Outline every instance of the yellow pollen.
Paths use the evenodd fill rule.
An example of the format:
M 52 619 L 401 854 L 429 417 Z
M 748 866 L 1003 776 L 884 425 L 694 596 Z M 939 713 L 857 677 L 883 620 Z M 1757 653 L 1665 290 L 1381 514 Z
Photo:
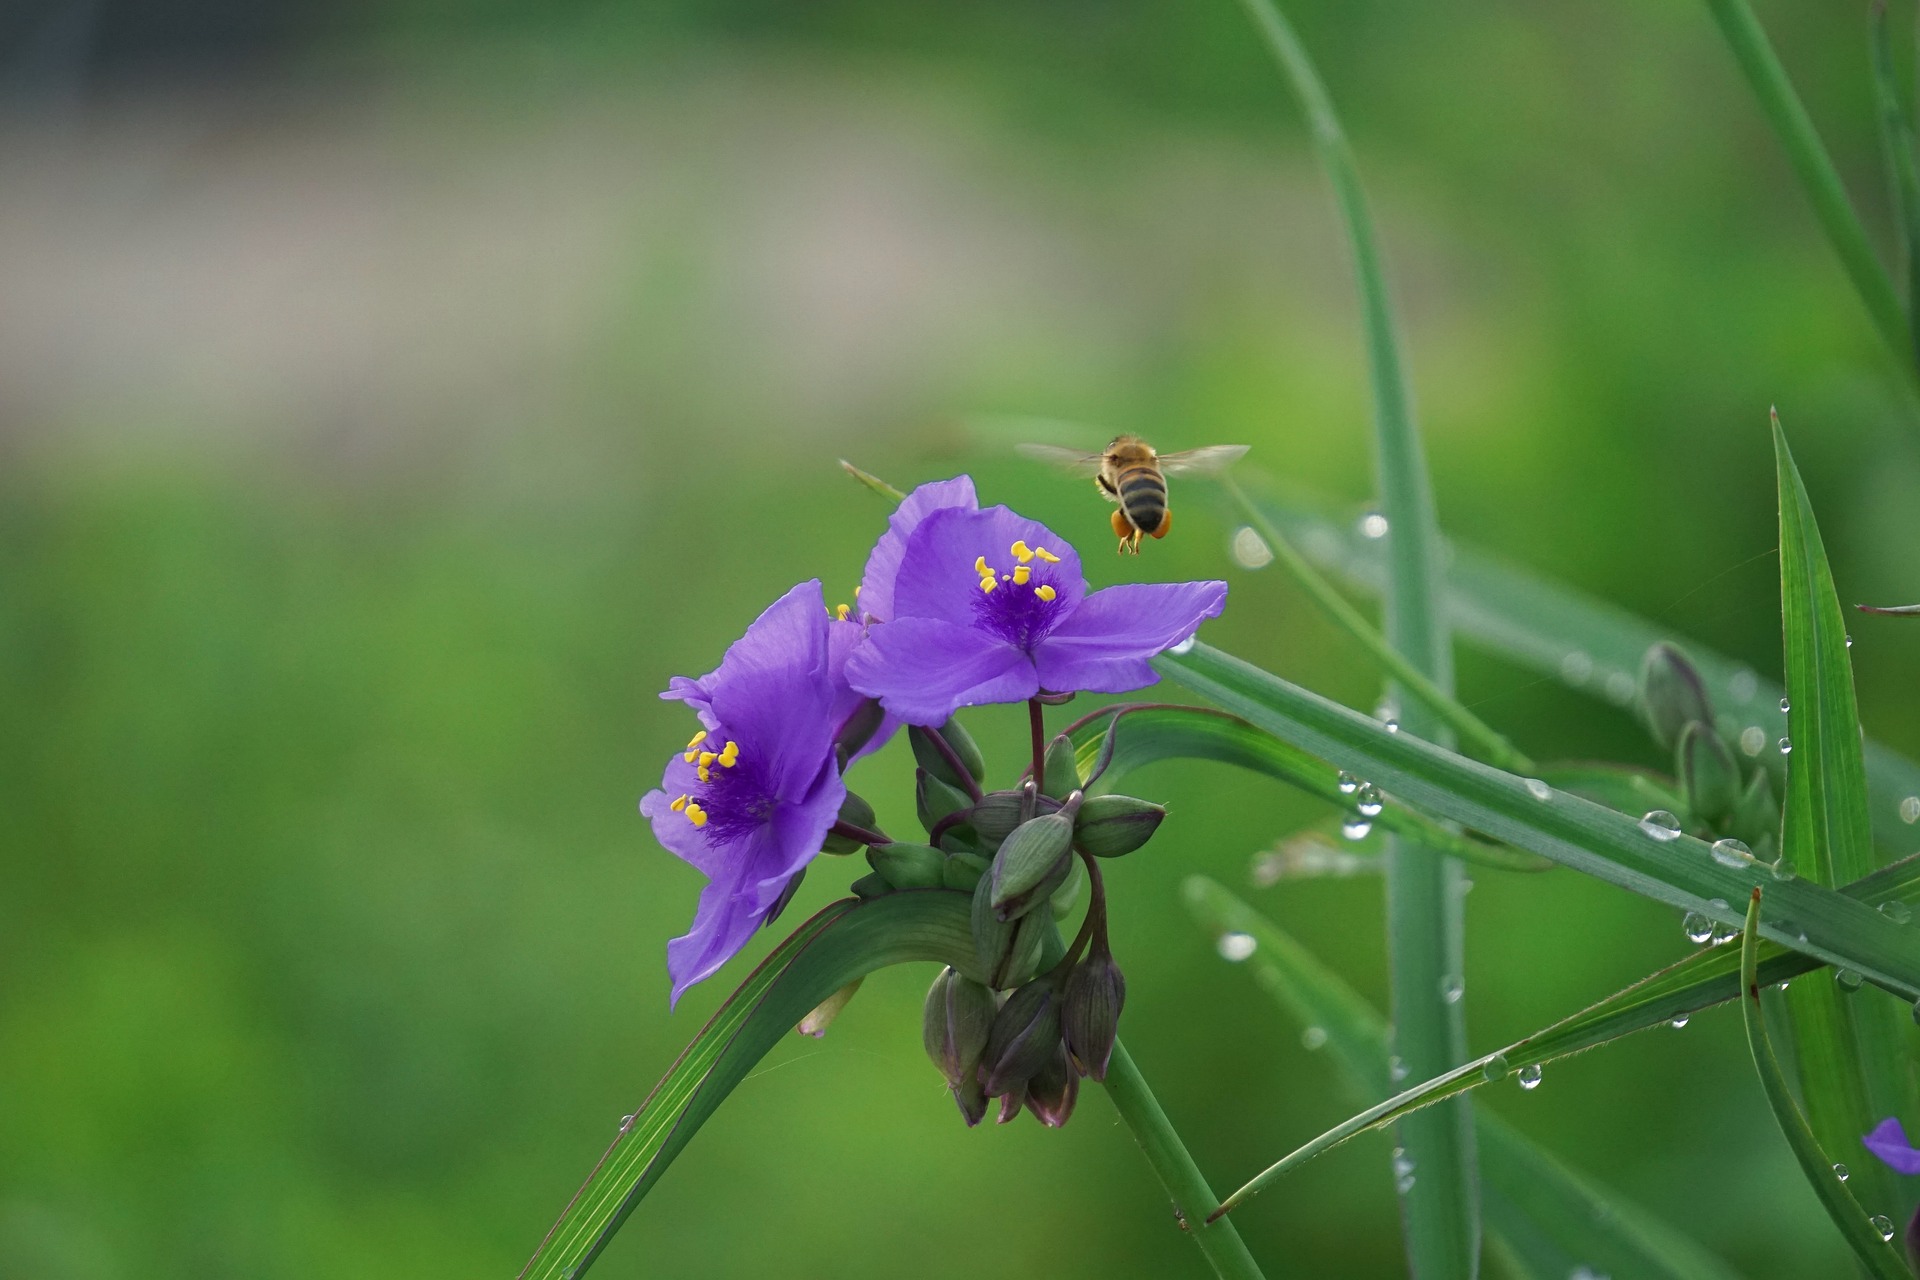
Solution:
M 838 620 L 849 620 L 851 616 L 851 608 L 845 603 L 836 606 L 835 615 Z
M 1056 596 L 1056 592 L 1053 587 L 1044 584 L 1036 588 L 1035 593 L 1037 597 L 1044 601 L 1052 601 Z
M 708 816 L 702 807 L 695 803 L 690 803 L 686 806 L 685 813 L 691 823 L 697 828 L 703 827 L 708 822 Z
M 983 578 L 990 577 L 994 571 L 987 564 L 983 555 L 976 558 L 974 569 L 977 575 Z
M 853 590 L 853 596 L 856 601 L 859 597 L 861 592 L 861 585 L 856 584 Z
M 995 589 L 998 584 L 996 579 L 990 574 L 981 578 L 980 583 L 980 589 L 985 593 L 990 593 Z
M 1030 565 L 1022 563 L 1015 568 L 1012 575 L 1012 580 L 1015 585 L 1025 585 L 1029 579 L 1032 571 Z
M 1023 540 L 1017 540 L 1010 548 L 1012 554 L 1023 564 L 1031 561 L 1036 553 L 1028 548 Z
M 703 768 L 711 765 L 718 757 L 718 753 L 710 751 L 703 751 L 698 753 L 698 763 Z
M 697 748 L 700 743 L 708 736 L 707 731 L 703 729 L 695 734 L 689 741 L 687 745 L 689 749 Z
M 1034 548 L 1034 555 L 1043 561 L 1049 563 L 1058 563 L 1060 558 L 1056 555 L 1044 548 Z
M 687 808 L 689 801 L 689 796 L 684 793 L 671 802 L 670 809 L 677 812 Z
M 739 754 L 739 749 L 736 742 L 728 740 L 724 749 L 718 756 L 718 762 L 722 767 L 731 768 L 736 765 Z
M 700 765 L 697 771 L 697 776 L 699 781 L 704 784 L 711 782 L 711 775 L 709 767 L 705 765 Z

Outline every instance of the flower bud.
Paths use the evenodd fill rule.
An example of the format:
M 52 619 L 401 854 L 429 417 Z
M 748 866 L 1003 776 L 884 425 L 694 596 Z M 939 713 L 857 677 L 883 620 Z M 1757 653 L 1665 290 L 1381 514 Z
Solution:
M 1771 789 L 1770 779 L 1764 769 L 1756 769 L 1734 805 L 1728 828 L 1732 834 L 1749 844 L 1759 857 L 1764 847 L 1776 843 L 1782 819 L 1780 806 Z
M 1138 849 L 1150 839 L 1166 816 L 1165 807 L 1147 801 L 1120 795 L 1105 795 L 1086 800 L 1080 809 L 1075 826 L 1074 841 L 1078 847 L 1095 856 L 1118 857 Z
M 852 791 L 848 791 L 839 812 L 839 820 L 863 829 L 872 830 L 876 820 L 876 813 L 869 803 Z M 853 838 L 830 833 L 823 841 L 822 852 L 833 854 L 850 854 L 862 847 L 861 842 Z
M 996 849 L 1023 822 L 1023 798 L 1021 792 L 1013 790 L 990 792 L 972 806 L 968 819 L 986 849 Z M 1041 798 L 1038 802 L 1038 812 L 1045 813 L 1054 811 L 1058 806 L 1051 798 Z
M 949 1086 L 949 1091 L 969 1128 L 977 1126 L 984 1118 L 988 1108 L 988 1099 L 983 1086 L 976 1075 L 956 1085 Z
M 883 877 L 876 873 L 870 873 L 855 880 L 850 886 L 850 891 L 856 896 L 864 900 L 872 899 L 893 892 L 893 886 Z
M 1674 750 L 1683 727 L 1692 720 L 1711 726 L 1715 720 L 1704 681 L 1689 659 L 1674 645 L 1662 641 L 1649 648 L 1643 660 L 1640 674 L 1639 691 L 1642 712 L 1655 739 L 1663 748 Z
M 1053 1057 L 1028 1084 L 1026 1102 L 1032 1113 L 1043 1125 L 1053 1128 L 1062 1127 L 1070 1117 L 1077 1099 L 1080 1078 L 1069 1061 L 1064 1047 L 1056 1044 Z
M 828 1028 L 858 991 L 865 978 L 859 978 L 840 989 L 810 1012 L 795 1028 L 798 1033 L 818 1038 L 824 1037 Z
M 1096 943 L 1096 949 L 1068 975 L 1064 988 L 1061 1019 L 1065 1045 L 1079 1071 L 1097 1081 L 1104 1081 L 1117 1034 L 1117 1026 L 1125 1003 L 1125 978 L 1103 943 Z
M 985 774 L 984 759 L 977 745 L 956 720 L 951 720 L 937 731 L 939 738 L 944 740 L 960 768 L 971 777 L 964 778 L 934 740 L 934 731 L 917 726 L 910 726 L 907 734 L 917 765 L 949 785 L 967 791 L 970 782 L 977 783 Z
M 1065 878 L 1072 862 L 1073 819 L 1064 812 L 1039 816 L 1021 825 L 1002 845 L 994 859 L 991 873 L 993 910 L 1004 921 L 1022 916 L 1048 897 Z
M 1676 749 L 1676 764 L 1683 797 L 1694 817 L 1715 827 L 1732 812 L 1739 798 L 1740 778 L 1737 763 L 1725 744 L 1709 726 L 1699 721 L 1690 721 L 1681 730 Z
M 1043 794 L 1062 801 L 1082 786 L 1074 744 L 1066 735 L 1062 734 L 1055 737 L 1046 750 L 1043 763 L 1045 778 L 1037 781 Z
M 992 908 L 992 875 L 982 875 L 973 892 L 971 922 L 978 960 L 990 986 L 1004 990 L 1030 978 L 1037 967 L 1044 939 L 1053 927 L 1048 913 L 1032 913 L 1015 920 L 1001 920 Z
M 928 845 L 891 843 L 869 848 L 866 856 L 869 865 L 895 889 L 941 888 L 946 855 Z
M 970 801 L 966 794 L 944 782 L 924 769 L 916 770 L 916 804 L 918 818 L 929 835 L 942 819 L 968 806 Z
M 998 1007 L 992 991 L 948 966 L 934 981 L 926 998 L 922 1039 L 929 1057 L 955 1091 L 976 1077 Z
M 1077 858 L 1070 860 L 1068 873 L 1061 885 L 1047 898 L 1050 912 L 1056 921 L 1063 920 L 1074 913 L 1089 880 L 1085 870 L 1083 860 Z
M 989 866 L 987 860 L 976 855 L 963 852 L 948 852 L 942 870 L 942 886 L 949 889 L 963 890 L 971 893 L 983 877 Z
M 1046 1067 L 1060 1046 L 1060 1005 L 1057 987 L 1051 978 L 1043 978 L 1012 991 L 992 1021 L 981 1064 L 988 1096 L 1002 1096 L 1030 1081 Z
M 835 738 L 836 753 L 843 772 L 850 759 L 870 742 L 885 720 L 885 713 L 877 699 L 867 697 L 842 724 Z
M 807 868 L 803 866 L 787 882 L 763 919 L 761 927 L 770 927 L 784 912 L 803 882 Z

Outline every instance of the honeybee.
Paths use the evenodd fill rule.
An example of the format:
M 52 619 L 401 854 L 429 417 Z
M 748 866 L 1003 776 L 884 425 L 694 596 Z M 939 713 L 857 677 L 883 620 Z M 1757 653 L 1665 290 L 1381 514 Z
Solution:
M 1119 551 L 1138 554 L 1142 536 L 1162 538 L 1170 531 L 1171 519 L 1166 478 L 1169 474 L 1219 472 L 1248 452 L 1248 446 L 1232 445 L 1211 446 L 1162 455 L 1138 435 L 1119 435 L 1100 453 L 1087 454 L 1043 444 L 1023 444 L 1018 449 L 1025 455 L 1093 477 L 1102 497 L 1118 506 L 1111 514 L 1111 525 L 1119 540 Z

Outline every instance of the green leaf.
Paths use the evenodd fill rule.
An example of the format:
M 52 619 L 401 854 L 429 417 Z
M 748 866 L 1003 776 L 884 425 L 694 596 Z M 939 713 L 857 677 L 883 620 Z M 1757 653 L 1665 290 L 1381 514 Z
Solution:
M 1837 171 L 1764 32 L 1745 0 L 1706 0 L 1785 152 L 1821 225 L 1878 332 L 1902 367 L 1911 373 L 1915 367 L 1908 327 L 1889 279 L 1851 205 Z
M 1791 741 L 1782 843 L 1787 864 L 1818 885 L 1856 881 L 1875 869 L 1861 741 L 1844 620 L 1814 515 L 1776 416 L 1772 427 L 1778 471 L 1783 632 Z M 1913 1112 L 1900 1043 L 1907 1012 L 1871 994 L 1845 994 L 1836 983 L 1813 982 L 1791 990 L 1788 1004 L 1802 1093 L 1814 1135 L 1828 1149 L 1848 1149 L 1884 1115 Z M 1878 1212 L 1898 1213 L 1901 1195 L 1890 1173 L 1876 1161 L 1865 1161 L 1855 1191 Z
M 1822 1146 L 1807 1118 L 1801 1113 L 1772 1048 L 1761 1003 L 1761 986 L 1757 974 L 1761 889 L 1754 888 L 1748 904 L 1741 947 L 1741 1003 L 1748 1042 L 1770 1107 L 1806 1178 L 1841 1233 L 1869 1274 L 1882 1280 L 1911 1280 L 1911 1273 L 1888 1242 L 1869 1224 L 1869 1213 L 1854 1196 L 1850 1188 L 1835 1175 L 1831 1152 L 1843 1148 Z
M 1490 1233 L 1525 1264 L 1557 1280 L 1584 1266 L 1594 1273 L 1657 1280 L 1733 1280 L 1733 1273 L 1700 1246 L 1636 1206 L 1574 1172 L 1493 1115 L 1478 1109 L 1474 1114 L 1486 1196 L 1484 1207 Z M 1363 1103 L 1390 1090 L 1388 1029 L 1383 1019 L 1352 989 L 1279 928 L 1214 881 L 1198 876 L 1188 879 L 1183 892 L 1190 911 L 1214 936 L 1242 932 L 1256 941 L 1245 966 L 1256 982 L 1306 1027 L 1318 1028 L 1350 1094 Z
M 1914 308 L 1920 301 L 1920 175 L 1916 175 L 1913 130 L 1898 87 L 1888 36 L 1885 0 L 1876 0 L 1870 8 L 1869 33 L 1876 102 L 1882 145 L 1888 165 L 1890 191 L 1901 239 L 1907 278 L 1907 320 L 1916 342 L 1920 345 L 1920 331 L 1914 331 Z
M 1184 655 L 1164 654 L 1154 660 L 1156 668 L 1263 730 L 1377 785 L 1402 802 L 1679 909 L 1698 911 L 1735 928 L 1743 917 L 1730 903 L 1742 900 L 1765 869 L 1728 867 L 1711 856 L 1706 843 L 1684 835 L 1656 840 L 1631 817 L 1469 759 L 1389 727 L 1201 643 Z M 1920 995 L 1920 952 L 1911 929 L 1833 889 L 1796 879 L 1772 885 L 1766 936 L 1822 961 L 1853 969 L 1909 1000 Z
M 1339 770 L 1234 716 L 1213 709 L 1165 704 L 1125 704 L 1099 709 L 1066 730 L 1075 745 L 1080 773 L 1091 795 L 1111 792 L 1134 770 L 1164 759 L 1202 759 L 1231 764 L 1277 779 L 1349 812 L 1355 799 L 1340 789 Z M 1373 820 L 1379 829 L 1412 836 L 1430 850 L 1503 870 L 1539 871 L 1553 864 L 1527 853 L 1463 836 L 1402 805 L 1387 803 Z
M 1440 600 L 1440 538 L 1431 487 L 1401 356 L 1379 251 L 1354 159 L 1328 93 L 1303 44 L 1273 0 L 1242 0 L 1305 111 L 1312 143 L 1332 186 L 1350 249 L 1360 299 L 1374 413 L 1375 467 L 1382 509 L 1389 527 L 1385 638 L 1444 699 L 1452 700 L 1452 650 L 1448 621 Z M 1442 987 L 1464 967 L 1462 870 L 1458 860 L 1390 841 L 1385 863 L 1391 1009 L 1398 1054 L 1422 1075 L 1449 1067 L 1466 1057 L 1465 1005 L 1442 998 Z M 1477 1276 L 1481 1249 L 1477 1176 L 1471 1116 L 1465 1102 L 1411 1119 L 1399 1134 L 1401 1144 L 1424 1173 L 1399 1189 L 1411 1272 L 1424 1280 Z M 1450 737 L 1446 723 L 1429 705 L 1409 700 L 1399 714 L 1409 730 L 1445 742 Z
M 1455 544 L 1448 559 L 1446 601 L 1456 634 L 1529 670 L 1561 681 L 1582 692 L 1623 709 L 1632 703 L 1641 658 L 1654 643 L 1675 638 L 1668 629 L 1473 548 Z M 1784 789 L 1787 761 L 1770 746 L 1789 731 L 1778 704 L 1786 690 L 1740 663 L 1686 639 L 1687 654 L 1705 678 L 1718 711 L 1718 728 L 1732 742 L 1746 734 L 1768 745 L 1759 756 L 1772 775 L 1777 793 Z M 1274 522 L 1315 561 L 1356 587 L 1377 593 L 1385 579 L 1378 542 L 1362 534 L 1352 521 L 1332 519 L 1300 497 L 1266 495 L 1259 500 Z M 1902 801 L 1920 795 L 1920 766 L 1877 743 L 1867 743 L 1866 757 L 1875 839 L 1896 857 L 1920 851 L 1920 826 L 1901 817 Z
M 912 961 L 942 962 L 977 977 L 968 894 L 945 890 L 902 891 L 859 903 L 849 900 L 832 903 L 783 942 L 723 1004 L 620 1133 L 521 1274 L 522 1280 L 555 1280 L 583 1275 L 619 1228 L 701 1126 L 760 1059 L 810 1011 L 847 984 L 887 965 Z

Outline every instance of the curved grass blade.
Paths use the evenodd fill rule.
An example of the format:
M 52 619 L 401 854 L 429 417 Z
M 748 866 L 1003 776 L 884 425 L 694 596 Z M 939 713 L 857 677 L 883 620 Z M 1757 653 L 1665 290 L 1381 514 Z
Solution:
M 1331 183 L 1349 244 L 1360 298 L 1374 413 L 1375 469 L 1388 527 L 1385 638 L 1446 699 L 1451 700 L 1453 676 L 1450 630 L 1440 596 L 1440 539 L 1431 485 L 1399 350 L 1388 290 L 1355 161 L 1328 93 L 1305 48 L 1274 0 L 1242 0 L 1243 7 L 1263 36 L 1307 116 L 1312 144 Z M 1398 1055 L 1416 1072 L 1427 1075 L 1461 1061 L 1467 1053 L 1464 1003 L 1443 998 L 1441 991 L 1464 967 L 1463 873 L 1459 861 L 1393 840 L 1388 845 L 1385 864 L 1391 1011 Z M 1466 1101 L 1410 1119 L 1399 1134 L 1401 1144 L 1424 1173 L 1399 1187 L 1410 1270 L 1424 1280 L 1477 1276 L 1481 1249 L 1477 1175 L 1472 1118 Z M 1410 730 L 1446 743 L 1451 736 L 1445 720 L 1426 705 L 1409 701 L 1399 714 Z M 1389 684 L 1389 699 L 1400 701 L 1397 685 Z
M 977 970 L 967 894 L 943 890 L 915 890 L 862 901 L 833 902 L 781 944 L 716 1013 L 622 1130 L 521 1274 L 522 1280 L 570 1280 L 585 1273 L 626 1219 L 711 1114 L 763 1056 L 811 1010 L 848 983 L 888 964 L 933 960 L 970 972 Z
M 1214 709 L 1166 704 L 1124 704 L 1095 711 L 1066 730 L 1075 744 L 1081 776 L 1091 795 L 1111 791 L 1132 771 L 1163 759 L 1202 759 L 1231 764 L 1278 779 L 1346 811 L 1353 809 L 1353 796 L 1341 790 L 1338 770 L 1232 715 Z M 1461 835 L 1404 806 L 1388 803 L 1372 820 L 1380 829 L 1410 836 L 1431 850 L 1501 870 L 1540 871 L 1553 864 L 1532 854 Z
M 1794 1100 L 1767 1033 L 1757 969 L 1761 890 L 1755 887 L 1749 900 L 1741 946 L 1742 1011 L 1748 1041 L 1764 1090 L 1774 1115 L 1806 1178 L 1844 1238 L 1853 1249 L 1866 1271 L 1877 1280 L 1911 1280 L 1911 1274 L 1889 1243 L 1870 1225 L 1868 1212 L 1834 1173 L 1834 1162 Z
M 1455 543 L 1448 561 L 1446 598 L 1450 619 L 1458 635 L 1489 651 L 1623 709 L 1633 702 L 1641 656 L 1656 642 L 1675 638 L 1670 630 L 1478 550 Z M 1316 563 L 1352 585 L 1378 594 L 1384 578 L 1380 548 L 1350 521 L 1332 519 L 1313 504 L 1295 496 L 1279 497 L 1270 492 L 1257 499 L 1273 520 Z M 1737 741 L 1744 735 L 1770 745 L 1789 731 L 1778 704 L 1786 689 L 1743 665 L 1688 639 L 1687 652 L 1709 685 L 1723 735 Z M 1905 820 L 1901 806 L 1908 797 L 1920 797 L 1920 765 L 1870 740 L 1865 750 L 1875 840 L 1896 857 L 1920 851 L 1920 825 Z M 1758 758 L 1769 766 L 1777 791 L 1784 788 L 1786 759 L 1768 748 Z
M 1707 0 L 1707 5 L 1725 37 L 1787 155 L 1819 221 L 1875 327 L 1903 369 L 1914 372 L 1914 352 L 1907 323 L 1891 283 L 1851 205 L 1837 171 L 1767 37 L 1746 0 Z
M 864 486 L 897 504 L 904 500 L 905 494 L 882 479 L 857 467 L 845 459 L 840 459 L 839 464 L 844 471 Z
M 1907 319 L 1916 343 L 1916 362 L 1920 365 L 1920 330 L 1915 329 L 1915 308 L 1920 305 L 1920 178 L 1915 169 L 1915 140 L 1910 119 L 1901 100 L 1887 30 L 1886 0 L 1874 0 L 1869 14 L 1869 39 L 1882 148 L 1886 157 L 1896 224 L 1900 227 L 1907 288 Z
M 1474 1112 L 1485 1192 L 1484 1208 L 1489 1232 L 1524 1262 L 1553 1277 L 1586 1273 L 1641 1277 L 1645 1280 L 1733 1280 L 1733 1273 L 1699 1245 L 1630 1202 L 1578 1175 L 1487 1111 Z M 1318 1028 L 1348 1090 L 1361 1103 L 1391 1089 L 1387 1025 L 1364 999 L 1277 926 L 1214 881 L 1196 875 L 1186 882 L 1183 893 L 1190 913 L 1213 934 L 1244 933 L 1256 942 L 1245 964 L 1255 981 L 1305 1026 Z
M 1782 611 L 1791 745 L 1783 829 L 1784 861 L 1815 884 L 1831 885 L 1859 880 L 1875 870 L 1859 724 L 1844 620 L 1815 517 L 1776 415 L 1772 423 L 1778 475 Z M 1914 1102 L 1899 1043 L 1907 1013 L 1878 998 L 1845 993 L 1837 983 L 1806 983 L 1790 992 L 1788 1006 L 1808 1123 L 1823 1147 L 1846 1150 L 1883 1115 L 1910 1112 Z M 1901 1196 L 1888 1169 L 1867 1160 L 1852 1191 L 1879 1211 L 1896 1212 Z
M 1378 785 L 1402 802 L 1655 900 L 1738 927 L 1742 913 L 1727 904 L 1743 897 L 1765 870 L 1756 865 L 1738 870 L 1713 859 L 1706 843 L 1681 834 L 1657 839 L 1631 817 L 1469 759 L 1382 724 L 1202 643 L 1183 655 L 1164 654 L 1154 660 L 1157 669 L 1260 728 Z M 1771 886 L 1766 936 L 1824 962 L 1850 968 L 1910 1001 L 1920 994 L 1920 953 L 1911 930 L 1850 896 L 1797 879 Z

